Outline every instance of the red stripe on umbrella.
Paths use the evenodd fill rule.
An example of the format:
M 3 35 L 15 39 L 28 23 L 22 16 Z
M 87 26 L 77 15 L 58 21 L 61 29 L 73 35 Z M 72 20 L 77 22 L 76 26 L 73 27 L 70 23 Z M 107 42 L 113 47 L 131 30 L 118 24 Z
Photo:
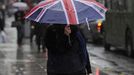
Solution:
M 74 8 L 72 0 L 63 0 L 64 6 L 67 13 L 68 21 L 69 19 L 69 24 L 74 24 L 78 23 L 77 20 L 77 18 L 75 14 L 75 8 Z

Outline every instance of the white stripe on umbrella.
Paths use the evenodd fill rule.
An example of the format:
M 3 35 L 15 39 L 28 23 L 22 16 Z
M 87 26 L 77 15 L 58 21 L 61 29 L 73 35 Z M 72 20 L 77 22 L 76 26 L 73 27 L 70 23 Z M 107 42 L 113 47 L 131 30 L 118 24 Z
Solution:
M 75 1 L 71 0 L 73 5 L 76 17 L 77 24 L 79 24 L 78 17 L 75 5 L 74 6 L 74 2 Z
M 68 25 L 69 23 L 69 19 L 67 15 L 67 12 L 64 5 L 63 1 L 61 0 L 61 1 L 63 8 L 65 15 L 67 23 Z
M 36 7 L 32 10 L 30 11 L 31 13 L 27 15 L 26 16 L 27 19 L 29 17 L 36 12 L 38 10 L 47 5 L 43 5 L 45 6 Z
M 39 21 L 47 10 L 48 9 L 50 8 L 59 2 L 60 1 L 57 1 L 49 4 L 51 4 L 48 8 L 47 6 L 43 8 L 43 9 L 39 14 L 35 20 L 36 22 L 40 22 Z

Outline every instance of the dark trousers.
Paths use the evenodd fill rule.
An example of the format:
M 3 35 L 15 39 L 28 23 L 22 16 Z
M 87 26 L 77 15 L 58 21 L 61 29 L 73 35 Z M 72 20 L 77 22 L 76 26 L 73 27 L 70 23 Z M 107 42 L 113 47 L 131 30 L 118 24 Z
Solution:
M 17 27 L 17 44 L 20 45 L 21 45 L 24 37 L 24 30 L 23 26 L 19 26 L 21 27 Z
M 30 37 L 30 42 L 32 43 L 33 42 L 33 38 L 35 34 L 34 30 L 32 29 L 31 28 Z
M 41 48 L 40 47 L 42 44 L 42 36 L 40 35 L 36 35 L 36 42 L 39 52 Z

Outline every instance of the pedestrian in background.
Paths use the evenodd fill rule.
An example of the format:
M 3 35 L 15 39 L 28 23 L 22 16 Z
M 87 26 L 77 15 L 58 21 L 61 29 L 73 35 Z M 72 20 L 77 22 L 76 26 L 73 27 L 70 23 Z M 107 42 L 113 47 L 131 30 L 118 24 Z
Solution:
M 4 17 L 3 19 L 3 13 L 1 8 L 0 10 L 0 43 L 5 43 L 6 41 L 6 35 L 4 29 L 4 19 L 3 21 Z
M 3 11 L 4 10 L 0 9 L 0 30 L 3 31 L 4 31 L 4 26 L 5 28 L 4 22 L 4 18 L 3 14 L 4 16 Z
M 47 74 L 50 75 L 84 75 L 92 73 L 91 70 L 90 62 L 89 59 L 88 54 L 86 48 L 86 44 L 84 38 L 79 31 L 79 28 L 76 26 L 72 25 L 70 26 L 58 24 L 53 24 L 55 25 L 50 26 L 47 28 L 46 37 L 46 46 L 48 50 L 48 54 L 47 69 Z
M 41 49 L 44 53 L 45 51 L 45 39 L 44 41 L 46 31 L 47 25 L 43 23 L 39 23 L 35 22 L 37 23 L 33 26 L 35 26 L 34 30 L 35 28 L 34 32 L 35 30 L 35 35 L 36 41 L 35 39 L 38 51 L 39 54 L 41 51 Z
M 25 18 L 24 20 L 25 12 L 24 11 L 18 10 L 19 11 L 15 12 L 14 17 L 15 15 L 15 20 L 17 27 L 16 25 L 17 33 L 17 43 L 19 46 L 23 44 L 22 43 L 24 36 L 24 30 Z

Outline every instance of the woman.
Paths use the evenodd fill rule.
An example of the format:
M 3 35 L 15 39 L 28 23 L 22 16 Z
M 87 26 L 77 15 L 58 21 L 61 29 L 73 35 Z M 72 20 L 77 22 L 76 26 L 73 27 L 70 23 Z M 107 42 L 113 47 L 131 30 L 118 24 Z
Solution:
M 87 52 L 85 56 L 84 53 L 85 55 L 84 51 L 84 47 L 86 46 L 80 44 L 82 40 L 78 37 L 81 36 L 82 38 L 82 36 L 78 34 L 79 30 L 77 26 L 72 25 L 71 27 L 66 25 L 54 24 L 56 25 L 49 26 L 46 33 L 46 46 L 48 50 L 48 56 L 47 67 L 47 71 L 48 75 L 86 75 L 87 73 L 90 74 L 91 72 L 90 62 L 89 61 L 88 54 Z M 83 58 L 85 59 L 87 60 L 83 60 Z
M 21 46 L 23 41 L 24 35 L 24 29 L 25 19 L 23 18 L 25 14 L 25 12 L 20 10 L 16 12 L 15 11 L 14 17 L 15 15 L 15 20 L 17 23 L 16 30 L 17 28 L 17 42 L 18 46 Z

